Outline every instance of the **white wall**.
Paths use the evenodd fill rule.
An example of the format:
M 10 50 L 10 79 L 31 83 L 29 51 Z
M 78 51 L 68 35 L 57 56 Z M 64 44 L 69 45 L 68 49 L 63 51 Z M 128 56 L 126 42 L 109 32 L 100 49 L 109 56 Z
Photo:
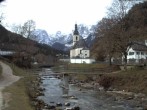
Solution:
M 145 51 L 134 51 L 131 47 L 128 52 L 127 59 L 129 61 L 129 60 L 134 59 L 136 63 L 138 63 L 140 59 L 147 59 L 147 53 Z M 133 54 L 132 53 L 133 53 Z M 129 62 L 128 62 L 129 63 Z
M 128 59 L 146 59 L 147 55 L 146 52 L 142 51 L 134 51 L 131 47 L 128 52 L 127 60 Z M 133 55 L 129 55 L 130 51 L 131 52 L 135 53 Z
M 90 57 L 90 50 L 82 50 L 81 52 L 81 56 L 82 58 L 86 58 Z
M 1 51 L 0 49 L 0 55 L 11 55 L 15 53 L 16 52 L 10 51 Z
M 71 50 L 70 51 L 70 58 L 78 56 L 80 56 L 80 52 L 82 49 L 83 48 L 79 48 Z
M 70 58 L 74 57 L 75 56 L 75 52 L 74 49 L 72 50 L 70 50 Z
M 83 63 L 90 64 L 95 62 L 95 60 L 93 59 L 70 59 L 70 63 L 80 63 L 78 64 Z
M 73 35 L 73 46 L 74 46 L 76 42 L 80 40 L 80 36 L 78 35 Z

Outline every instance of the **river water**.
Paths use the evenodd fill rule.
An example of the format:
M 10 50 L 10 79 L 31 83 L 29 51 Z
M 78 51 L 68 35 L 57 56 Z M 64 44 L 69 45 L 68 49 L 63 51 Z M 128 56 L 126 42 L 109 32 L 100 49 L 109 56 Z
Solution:
M 135 106 L 128 100 L 115 100 L 115 97 L 110 95 L 108 95 L 104 92 L 100 92 L 92 90 L 84 89 L 82 89 L 72 84 L 68 84 L 66 80 L 66 75 L 64 78 L 65 80 L 59 78 L 49 69 L 45 69 L 42 74 L 46 74 L 42 76 L 42 80 L 43 82 L 41 86 L 43 88 L 45 88 L 44 95 L 45 96 L 41 96 L 38 98 L 44 100 L 44 102 L 50 105 L 55 105 L 58 103 L 62 103 L 63 106 L 61 107 L 63 110 L 68 107 L 63 104 L 68 103 L 71 105 L 69 107 L 75 106 L 79 106 L 80 108 L 80 110 L 143 110 L 141 107 Z M 65 87 L 62 87 L 63 83 L 67 83 Z M 66 97 L 67 96 L 69 97 Z

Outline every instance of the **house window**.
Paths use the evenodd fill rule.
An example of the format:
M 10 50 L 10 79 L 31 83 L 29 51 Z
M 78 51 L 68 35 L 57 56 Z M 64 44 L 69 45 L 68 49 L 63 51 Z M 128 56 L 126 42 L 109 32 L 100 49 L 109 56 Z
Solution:
M 141 51 L 141 55 L 144 55 L 143 51 L 142 53 Z
M 139 53 L 141 52 L 136 52 L 137 55 L 141 54 Z
M 84 55 L 87 56 L 87 54 Z
M 129 52 L 129 55 L 134 55 L 134 52 Z

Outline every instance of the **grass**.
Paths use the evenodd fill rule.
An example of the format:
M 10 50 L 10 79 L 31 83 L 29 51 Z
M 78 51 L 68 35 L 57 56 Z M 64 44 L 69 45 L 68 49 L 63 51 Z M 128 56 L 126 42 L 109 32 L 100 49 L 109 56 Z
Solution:
M 117 88 L 118 90 L 122 90 L 138 93 L 142 93 L 147 94 L 147 70 L 143 69 L 135 69 L 131 70 L 125 71 L 118 73 L 107 74 L 108 76 L 113 77 L 114 80 L 113 81 L 111 86 L 114 88 Z
M 0 64 L 0 78 L 2 74 L 2 66 Z
M 31 106 L 28 94 L 27 93 L 27 86 L 26 88 L 29 76 L 28 78 L 27 76 L 29 75 L 25 73 L 27 72 L 25 71 L 24 70 L 17 67 L 11 64 L 9 64 L 11 67 L 15 75 L 22 77 L 24 77 L 20 79 L 20 80 L 7 87 L 3 90 L 3 92 L 8 93 L 12 94 L 11 95 L 11 97 L 10 95 L 11 99 L 8 104 L 9 106 L 3 109 L 6 110 L 33 110 L 35 109 Z
M 98 69 L 105 68 L 109 66 L 108 64 L 69 64 L 68 67 L 71 68 L 81 68 L 79 69 L 83 68 L 86 69 L 84 68 L 93 69 Z
M 136 68 L 125 71 L 122 71 L 118 73 L 119 72 L 115 73 L 108 73 L 103 75 L 106 77 L 101 77 L 101 79 L 102 83 L 106 86 L 111 86 L 111 87 L 116 89 L 117 90 L 122 90 L 138 93 L 142 93 L 147 94 L 147 70 L 143 68 L 137 67 Z M 84 68 L 88 69 L 93 68 L 107 68 L 108 66 L 109 65 L 101 64 L 93 64 L 89 65 L 85 64 L 71 64 L 67 66 L 71 67 L 70 68 L 74 67 L 82 69 L 83 68 L 84 70 Z M 77 74 L 76 76 L 78 80 L 86 80 L 92 77 L 92 76 L 84 74 Z M 100 76 L 94 76 L 98 78 L 99 81 Z M 113 65 L 112 68 L 113 70 Z M 117 71 L 117 66 L 116 69 Z M 103 80 L 105 81 L 102 81 Z
M 56 67 L 53 67 L 53 71 L 55 72 L 59 72 L 72 73 L 82 73 L 86 74 L 89 73 L 87 74 L 92 73 L 96 73 L 98 70 L 98 72 L 103 71 L 108 71 L 106 72 L 111 71 L 110 68 L 111 67 L 107 64 L 67 64 L 65 65 L 60 66 Z

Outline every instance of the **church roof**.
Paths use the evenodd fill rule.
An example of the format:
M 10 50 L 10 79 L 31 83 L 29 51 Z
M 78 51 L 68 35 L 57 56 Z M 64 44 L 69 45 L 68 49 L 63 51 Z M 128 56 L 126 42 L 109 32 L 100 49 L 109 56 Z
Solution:
M 77 41 L 73 47 L 73 49 L 79 48 L 83 48 L 85 50 L 89 49 L 88 48 L 88 47 L 84 39 L 79 39 L 81 40 Z

